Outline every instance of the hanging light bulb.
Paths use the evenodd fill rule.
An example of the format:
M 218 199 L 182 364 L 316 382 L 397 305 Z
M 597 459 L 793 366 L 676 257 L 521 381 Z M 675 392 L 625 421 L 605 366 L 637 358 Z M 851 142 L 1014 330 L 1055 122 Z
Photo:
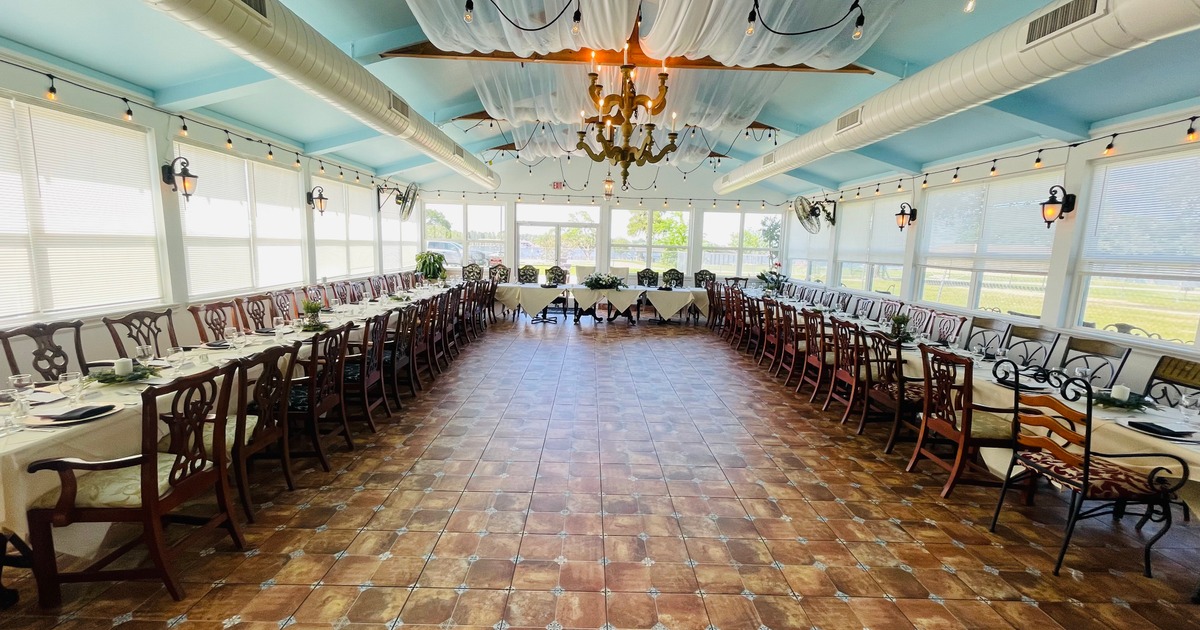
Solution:
M 295 153 L 295 160 L 293 166 L 298 169 L 301 168 L 301 162 L 298 153 Z
M 875 190 L 874 193 L 875 196 L 879 196 L 881 194 L 880 189 L 880 185 L 878 182 Z
M 861 188 L 857 188 L 859 189 L 856 189 L 855 199 L 859 199 L 861 196 Z
M 852 39 L 856 41 L 861 40 L 865 23 L 865 17 L 860 7 L 858 16 L 855 23 L 855 29 L 852 35 Z
M 838 201 L 839 203 L 844 201 L 844 193 L 840 191 L 839 192 L 839 196 Z
M 752 7 L 749 13 L 748 18 L 748 25 L 745 31 L 745 35 L 749 36 L 753 35 L 755 30 L 755 24 L 757 17 L 756 10 Z
M 356 171 L 355 183 L 361 183 L 361 178 L 360 174 Z
M 345 176 L 344 175 L 344 171 L 339 166 L 339 179 L 344 180 Z M 440 192 L 439 195 L 440 197 Z
M 716 208 L 717 206 L 717 202 L 714 198 L 714 200 L 712 200 L 712 208 Z
M 57 89 L 55 85 L 55 76 L 47 74 L 50 84 L 45 96 L 47 100 L 53 101 L 57 101 Z
M 225 131 L 226 137 L 226 146 L 227 150 L 232 150 L 234 147 L 232 139 L 228 131 Z
M 1115 141 L 1118 134 L 1112 134 L 1110 141 L 1106 146 L 1102 154 L 1104 156 L 1108 156 L 1112 155 L 1115 151 Z
M 326 174 L 325 173 L 325 168 L 323 164 L 323 162 L 319 161 L 319 165 L 320 165 L 319 169 L 319 173 L 322 175 Z
M 898 180 L 897 191 L 897 192 L 901 192 L 903 191 L 902 184 L 902 180 Z
M 640 197 L 638 203 L 639 208 L 643 206 L 643 201 Z
M 474 5 L 473 0 L 466 0 L 465 5 L 463 17 L 464 21 L 469 24 L 473 22 L 473 13 Z
M 124 115 L 124 119 L 128 122 L 132 122 L 134 115 L 130 104 L 127 98 L 122 98 L 122 101 L 126 104 L 126 109 Z
M 665 198 L 662 203 L 662 206 L 663 208 L 667 208 L 668 206 L 668 202 Z
M 991 168 L 989 172 L 989 176 L 994 177 L 998 175 L 997 162 L 998 161 L 994 160 L 993 161 Z
M 186 118 L 180 115 L 181 122 L 182 122 L 180 131 L 179 135 L 183 137 L 188 137 L 188 128 Z
M 963 13 L 971 13 L 975 10 L 976 6 L 976 0 L 967 0 L 967 1 L 963 8 Z
M 740 199 L 736 201 L 735 207 L 736 209 L 740 209 L 741 208 Z
M 959 169 L 960 168 L 956 167 L 954 173 L 951 184 L 952 183 L 957 183 L 959 180 Z
M 577 7 L 573 14 L 572 33 L 576 34 L 580 34 L 580 26 L 582 15 L 577 2 Z
M 1043 162 L 1041 156 L 1042 150 L 1038 150 L 1036 158 L 1033 166 L 1035 170 L 1036 169 L 1040 169 L 1044 167 Z
M 1197 139 L 1197 132 L 1195 128 L 1195 123 L 1198 117 L 1194 116 L 1189 119 L 1189 126 L 1186 133 L 1185 138 L 1187 142 L 1195 142 Z
M 268 144 L 269 150 L 268 149 L 267 159 L 270 160 L 274 160 L 273 147 L 271 144 Z
M 690 198 L 688 201 L 688 207 L 691 208 L 693 207 L 692 201 Z
M 924 174 L 924 176 L 922 184 L 922 189 L 924 189 L 928 187 L 928 174 Z

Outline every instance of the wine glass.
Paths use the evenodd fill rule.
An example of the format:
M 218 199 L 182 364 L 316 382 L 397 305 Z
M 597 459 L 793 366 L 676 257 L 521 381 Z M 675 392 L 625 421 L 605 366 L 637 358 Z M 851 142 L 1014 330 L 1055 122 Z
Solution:
M 25 418 L 28 411 L 24 401 L 18 398 L 16 389 L 9 388 L 0 390 L 0 403 L 6 403 L 0 410 L 0 436 L 16 433 L 22 430 L 19 421 Z
M 154 347 L 151 345 L 138 345 L 135 349 L 134 357 L 137 362 L 142 365 L 148 364 L 154 357 Z
M 165 358 L 170 368 L 173 372 L 177 372 L 181 367 L 185 359 L 184 349 L 181 347 L 170 347 Z
M 71 405 L 77 404 L 82 394 L 83 387 L 82 376 L 81 372 L 64 372 L 58 376 L 58 388 L 60 393 L 66 397 Z
M 234 339 L 236 335 L 240 334 L 240 329 L 234 326 L 227 326 L 222 329 L 222 334 L 224 338 L 231 346 L 234 345 Z
M 245 347 L 247 339 L 243 331 L 239 329 L 233 329 L 232 333 L 227 335 L 227 339 L 234 350 L 239 350 Z
M 982 360 L 985 354 L 986 348 L 985 344 L 976 344 L 972 350 L 972 354 L 976 360 Z
M 295 318 L 291 320 L 291 325 L 294 333 L 299 333 L 303 332 L 304 322 L 303 318 Z
M 23 401 L 27 400 L 28 396 L 33 391 L 33 380 L 31 374 L 17 374 L 9 377 L 9 383 L 16 392 L 16 399 Z
M 274 317 L 272 320 L 272 325 L 275 330 L 278 331 L 286 326 L 288 322 L 285 317 Z
M 1181 396 L 1178 407 L 1185 422 L 1192 424 L 1196 424 L 1200 414 L 1200 392 L 1188 392 Z
M 1091 382 L 1091 378 L 1095 369 L 1088 366 L 1081 366 L 1074 369 L 1074 373 L 1076 377 L 1086 382 Z

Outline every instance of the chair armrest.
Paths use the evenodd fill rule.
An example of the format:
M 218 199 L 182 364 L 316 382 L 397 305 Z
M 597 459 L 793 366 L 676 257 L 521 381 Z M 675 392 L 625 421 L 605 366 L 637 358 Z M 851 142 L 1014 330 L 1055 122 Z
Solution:
M 1190 469 L 1186 461 L 1176 455 L 1164 453 L 1123 453 L 1117 454 L 1092 451 L 1091 455 L 1108 459 L 1115 459 L 1128 458 L 1132 459 L 1153 458 L 1169 459 L 1178 463 L 1181 474 L 1178 479 L 1176 484 L 1167 489 L 1168 492 L 1174 492 L 1180 489 L 1188 481 L 1190 474 Z M 1146 479 L 1153 485 L 1160 474 L 1171 471 L 1167 466 L 1156 466 L 1150 470 Z
M 74 506 L 77 494 L 77 484 L 76 471 L 96 471 L 113 470 L 140 465 L 144 460 L 144 454 L 139 454 L 122 458 L 91 462 L 75 458 L 60 458 L 40 460 L 30 463 L 27 467 L 27 472 L 32 473 L 49 469 L 58 473 L 60 484 L 60 497 L 54 508 L 53 522 L 59 526 L 69 525 L 68 513 Z

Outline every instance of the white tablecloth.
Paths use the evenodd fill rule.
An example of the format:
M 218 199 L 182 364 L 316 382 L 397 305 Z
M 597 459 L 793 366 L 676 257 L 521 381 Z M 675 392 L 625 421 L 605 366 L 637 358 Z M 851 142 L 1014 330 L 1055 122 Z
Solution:
M 515 309 L 518 305 L 528 313 L 533 314 L 537 313 L 548 306 L 557 298 L 563 295 L 564 291 L 569 289 L 570 285 L 563 285 L 553 288 L 545 288 L 535 284 L 503 283 L 497 286 L 496 299 L 510 309 Z

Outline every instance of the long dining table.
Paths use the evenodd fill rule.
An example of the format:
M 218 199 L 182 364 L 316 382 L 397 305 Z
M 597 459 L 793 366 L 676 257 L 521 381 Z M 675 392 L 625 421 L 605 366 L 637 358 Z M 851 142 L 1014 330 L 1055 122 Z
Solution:
M 577 313 L 590 310 L 603 301 L 609 305 L 611 310 L 621 313 L 627 312 L 643 295 L 663 319 L 670 319 L 690 305 L 694 305 L 703 312 L 708 308 L 708 294 L 705 288 L 676 287 L 672 290 L 661 290 L 657 287 L 635 286 L 612 289 L 590 289 L 580 284 L 563 284 L 552 287 L 544 287 L 538 284 L 503 283 L 497 286 L 496 300 L 509 309 L 515 309 L 519 306 L 532 316 L 548 306 L 556 299 L 569 294 L 576 304 Z
M 277 337 L 273 335 L 247 335 L 246 347 L 218 349 L 202 346 L 186 351 L 184 361 L 178 368 L 168 369 L 149 382 L 103 385 L 94 382 L 84 392 L 80 405 L 116 405 L 116 413 L 88 422 L 59 427 L 29 426 L 18 432 L 0 436 L 0 532 L 27 540 L 29 531 L 25 512 L 33 501 L 59 484 L 58 476 L 51 472 L 27 473 L 29 463 L 48 458 L 73 457 L 90 461 L 113 459 L 137 454 L 141 447 L 141 391 L 150 384 L 167 382 L 176 377 L 200 372 L 227 361 L 254 354 L 269 345 L 308 340 L 316 333 L 294 332 Z M 333 328 L 351 321 L 359 322 L 390 309 L 407 306 L 422 298 L 433 296 L 444 290 L 428 286 L 404 293 L 402 299 L 382 298 L 377 302 L 364 302 L 357 306 L 346 306 L 322 315 L 322 320 Z M 92 557 L 98 549 L 110 525 L 102 523 L 78 523 L 62 528 L 55 528 L 55 547 L 60 553 L 81 557 Z M 33 407 L 30 415 L 50 415 L 64 412 L 72 408 L 64 399 Z M 302 346 L 302 353 L 310 352 L 309 346 Z

